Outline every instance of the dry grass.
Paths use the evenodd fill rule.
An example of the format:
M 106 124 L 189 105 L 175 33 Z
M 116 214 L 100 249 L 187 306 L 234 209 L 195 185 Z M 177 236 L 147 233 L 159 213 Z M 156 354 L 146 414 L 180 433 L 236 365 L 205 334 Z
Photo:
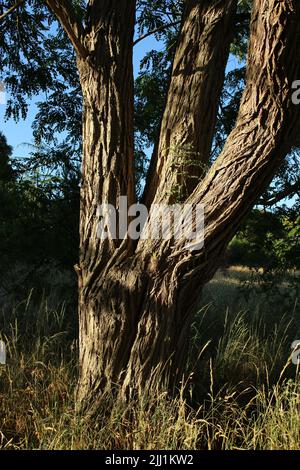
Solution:
M 204 292 L 204 305 L 195 319 L 191 349 L 190 362 L 202 351 L 195 366 L 195 374 L 187 387 L 172 399 L 165 393 L 147 394 L 127 404 L 113 400 L 110 394 L 102 397 L 98 418 L 91 424 L 75 413 L 74 393 L 77 371 L 76 359 L 77 355 L 70 312 L 52 292 L 50 304 L 46 296 L 38 301 L 31 294 L 27 300 L 11 307 L 0 319 L 0 337 L 8 346 L 8 364 L 0 367 L 0 449 L 258 449 L 299 449 L 300 435 L 300 388 L 296 366 L 291 364 L 290 345 L 298 337 L 299 311 L 271 312 L 259 297 L 247 303 L 237 287 L 249 274 L 246 270 L 234 269 L 227 273 L 219 273 Z

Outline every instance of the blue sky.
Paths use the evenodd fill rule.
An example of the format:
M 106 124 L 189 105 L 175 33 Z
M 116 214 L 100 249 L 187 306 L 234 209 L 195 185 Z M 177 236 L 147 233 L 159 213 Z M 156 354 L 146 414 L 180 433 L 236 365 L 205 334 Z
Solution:
M 45 94 L 40 94 L 28 102 L 29 106 L 28 113 L 26 120 L 21 120 L 16 123 L 12 118 L 7 121 L 4 120 L 5 112 L 5 105 L 0 104 L 0 131 L 2 131 L 6 137 L 9 143 L 14 149 L 13 155 L 19 157 L 23 157 L 27 156 L 30 150 L 27 145 L 34 143 L 31 126 L 34 118 L 38 110 L 37 103 L 45 100 Z M 157 41 L 154 36 L 150 36 L 136 45 L 134 49 L 134 74 L 137 75 L 139 71 L 140 62 L 148 51 L 152 49 L 160 50 L 163 46 L 163 43 Z M 228 70 L 232 69 L 238 65 L 236 60 L 232 57 L 231 57 L 228 64 Z
M 13 146 L 14 152 L 14 156 L 21 157 L 27 156 L 29 152 L 28 144 L 34 144 L 31 126 L 33 120 L 38 110 L 36 103 L 45 99 L 44 94 L 40 94 L 30 101 L 29 102 L 29 108 L 26 120 L 21 120 L 16 123 L 12 118 L 7 121 L 4 120 L 5 110 L 5 105 L 0 104 L 0 131 L 2 131 L 8 140 L 9 145 Z M 136 45 L 134 49 L 134 72 L 135 76 L 138 74 L 140 62 L 145 55 L 145 53 L 154 48 L 158 50 L 162 48 L 162 44 L 156 41 L 154 37 L 149 37 Z

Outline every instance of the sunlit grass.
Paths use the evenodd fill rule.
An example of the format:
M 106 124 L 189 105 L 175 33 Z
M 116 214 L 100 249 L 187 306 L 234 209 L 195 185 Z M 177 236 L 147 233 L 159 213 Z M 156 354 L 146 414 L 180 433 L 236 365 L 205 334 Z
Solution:
M 97 417 L 91 422 L 75 413 L 74 391 L 77 373 L 77 347 L 75 330 L 70 319 L 75 318 L 58 296 L 56 300 L 51 292 L 51 303 L 45 294 L 40 300 L 30 292 L 27 299 L 14 305 L 0 316 L 0 338 L 7 344 L 8 364 L 0 367 L 0 449 L 259 449 L 300 449 L 300 387 L 297 368 L 291 362 L 291 344 L 298 336 L 299 312 L 297 308 L 279 314 L 268 309 L 264 297 L 246 302 L 239 290 L 239 285 L 250 272 L 237 268 L 225 273 L 219 273 L 204 293 L 204 304 L 195 319 L 192 330 L 191 350 L 189 364 L 194 366 L 194 373 L 174 398 L 163 392 L 146 393 L 135 400 L 125 403 L 108 393 L 101 400 Z

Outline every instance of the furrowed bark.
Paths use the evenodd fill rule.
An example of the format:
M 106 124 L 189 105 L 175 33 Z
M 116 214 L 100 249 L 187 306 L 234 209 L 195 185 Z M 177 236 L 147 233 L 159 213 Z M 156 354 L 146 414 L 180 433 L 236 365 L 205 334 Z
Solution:
M 101 239 L 98 232 L 99 220 L 97 211 L 100 204 L 109 204 L 116 208 L 120 196 L 127 196 L 129 206 L 134 202 L 133 121 L 133 79 L 132 50 L 135 13 L 135 0 L 109 0 L 99 2 L 90 2 L 87 31 L 85 39 L 85 44 L 89 51 L 88 59 L 79 59 L 78 64 L 84 102 L 83 129 L 83 149 L 80 236 L 80 265 L 77 270 L 79 275 L 80 356 L 80 377 L 79 396 L 90 384 L 112 376 L 109 365 L 115 356 L 113 352 L 115 335 L 120 333 L 121 323 L 127 321 L 126 313 L 122 307 L 122 295 L 117 286 L 119 274 L 115 264 L 132 251 L 131 240 L 119 240 L 110 232 L 106 239 Z M 116 283 L 112 291 L 105 287 L 107 275 L 114 277 Z
M 255 0 L 253 9 L 250 47 L 248 61 L 247 86 L 242 101 L 236 126 L 230 136 L 222 153 L 206 177 L 198 186 L 187 202 L 204 205 L 205 217 L 204 247 L 191 252 L 185 249 L 186 240 L 167 242 L 156 246 L 146 241 L 139 241 L 137 254 L 159 250 L 159 260 L 156 274 L 146 294 L 135 342 L 131 349 L 131 354 L 123 387 L 125 393 L 133 389 L 144 389 L 149 382 L 159 384 L 167 381 L 169 386 L 178 384 L 184 370 L 184 361 L 189 329 L 202 287 L 214 275 L 225 247 L 236 232 L 240 224 L 269 183 L 296 139 L 300 129 L 300 107 L 292 104 L 292 82 L 300 76 L 300 60 L 296 45 L 300 43 L 300 4 L 295 0 L 280 2 L 276 0 Z
M 233 22 L 238 2 L 234 0 L 215 0 L 211 2 L 204 0 L 189 0 L 186 4 L 183 24 L 174 60 L 166 107 L 162 120 L 158 147 L 154 152 L 143 199 L 149 207 L 154 198 L 156 202 L 172 202 L 186 199 L 197 185 L 200 178 L 205 172 L 209 161 L 219 101 L 222 89 L 232 36 Z

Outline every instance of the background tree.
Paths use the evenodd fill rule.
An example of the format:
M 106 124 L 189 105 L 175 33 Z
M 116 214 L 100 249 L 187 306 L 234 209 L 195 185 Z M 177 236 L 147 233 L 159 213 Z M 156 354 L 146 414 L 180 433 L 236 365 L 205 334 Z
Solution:
M 79 213 L 79 173 L 68 167 L 68 155 L 65 147 L 62 154 L 48 150 L 46 164 L 43 165 L 43 156 L 41 152 L 30 159 L 29 164 L 23 159 L 13 159 L 9 160 L 8 155 L 12 153 L 12 148 L 6 144 L 6 139 L 1 134 L 0 163 L 0 198 L 1 208 L 0 243 L 1 265 L 1 277 L 6 278 L 11 266 L 16 263 L 23 264 L 25 272 L 29 267 L 34 269 L 43 266 L 56 265 L 62 268 L 71 268 L 78 260 L 78 238 L 77 234 Z M 61 168 L 63 158 L 67 161 L 66 168 Z M 19 294 L 25 293 L 17 284 Z M 56 171 L 54 163 L 57 159 Z
M 9 181 L 13 179 L 14 175 L 13 170 L 12 168 L 9 160 L 12 154 L 12 147 L 7 144 L 7 141 L 5 137 L 1 132 L 0 135 L 0 180 L 3 181 Z
M 7 272 L 15 262 L 32 267 L 56 265 L 70 270 L 78 259 L 79 188 L 81 152 L 81 123 L 82 101 L 74 51 L 66 35 L 46 6 L 37 1 L 21 2 L 14 8 L 15 2 L 0 2 L 1 29 L 0 34 L 0 70 L 1 80 L 5 81 L 8 97 L 5 117 L 17 120 L 27 117 L 28 103 L 35 95 L 40 95 L 40 100 L 37 104 L 38 112 L 33 122 L 35 146 L 28 146 L 28 158 L 12 158 L 10 164 L 14 172 L 15 180 L 2 185 L 1 224 L 1 248 L 2 272 Z M 7 11 L 11 11 L 10 15 L 5 15 Z

